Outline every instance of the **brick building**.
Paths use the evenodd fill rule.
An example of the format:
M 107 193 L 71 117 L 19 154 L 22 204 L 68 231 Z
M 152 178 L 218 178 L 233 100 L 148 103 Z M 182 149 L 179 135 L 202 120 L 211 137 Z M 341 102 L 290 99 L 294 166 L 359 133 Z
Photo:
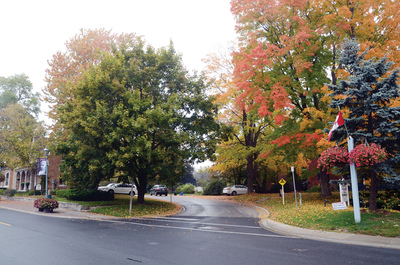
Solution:
M 45 178 L 45 176 L 37 176 L 37 169 L 30 169 L 26 167 L 16 168 L 14 169 L 6 167 L 2 167 L 1 171 L 5 177 L 4 181 L 0 183 L 0 189 L 13 189 L 19 191 L 27 191 L 35 189 L 40 190 L 41 188 L 46 189 L 40 185 L 42 178 Z M 66 188 L 62 181 L 60 177 L 60 172 L 61 156 L 49 156 L 48 159 L 49 163 L 48 172 L 48 189 L 53 190 L 57 188 Z

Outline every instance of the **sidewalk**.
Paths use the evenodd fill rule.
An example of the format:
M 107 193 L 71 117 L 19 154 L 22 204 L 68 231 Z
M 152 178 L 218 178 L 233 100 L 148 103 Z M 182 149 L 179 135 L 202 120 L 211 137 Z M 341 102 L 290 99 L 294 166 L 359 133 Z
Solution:
M 268 220 L 269 212 L 263 208 L 256 206 L 261 219 L 260 223 L 261 227 L 272 232 L 283 235 L 296 237 L 313 240 L 363 246 L 400 249 L 400 238 L 392 238 L 376 236 L 361 235 L 346 233 L 319 231 L 295 227 L 279 223 L 269 219 Z M 43 215 L 50 217 L 83 219 L 102 220 L 106 220 L 119 219 L 117 218 L 88 212 L 81 209 L 77 208 L 77 204 L 64 203 L 60 202 L 60 207 L 56 209 L 55 208 L 53 213 L 47 213 L 39 212 L 38 209 L 33 207 L 34 199 L 21 197 L 11 198 L 2 196 L 0 202 L 0 208 L 8 209 L 32 214 Z
M 116 217 L 112 217 L 99 214 L 91 213 L 82 209 L 79 204 L 71 203 L 67 203 L 59 202 L 59 208 L 53 210 L 53 213 L 49 213 L 39 212 L 37 208 L 34 208 L 33 204 L 35 199 L 31 198 L 17 197 L 10 197 L 0 196 L 0 208 L 18 211 L 33 214 L 40 215 L 44 215 L 49 217 L 68 218 L 83 219 L 104 220 L 108 220 L 117 219 Z

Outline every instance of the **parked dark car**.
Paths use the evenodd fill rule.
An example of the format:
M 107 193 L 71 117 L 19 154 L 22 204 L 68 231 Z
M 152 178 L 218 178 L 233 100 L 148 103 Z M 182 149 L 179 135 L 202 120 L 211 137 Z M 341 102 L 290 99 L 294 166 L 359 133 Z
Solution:
M 155 195 L 155 196 L 160 195 L 160 196 L 163 195 L 167 196 L 168 194 L 168 188 L 164 185 L 157 185 L 153 186 L 150 190 L 150 196 Z

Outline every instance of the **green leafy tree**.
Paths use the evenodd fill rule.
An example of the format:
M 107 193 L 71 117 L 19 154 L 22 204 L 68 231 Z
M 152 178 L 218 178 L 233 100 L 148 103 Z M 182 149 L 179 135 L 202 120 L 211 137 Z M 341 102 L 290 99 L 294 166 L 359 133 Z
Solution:
M 398 68 L 390 72 L 393 65 L 386 57 L 375 59 L 365 60 L 366 52 L 359 54 L 359 43 L 353 40 L 349 40 L 344 43 L 339 61 L 350 75 L 347 79 L 341 80 L 337 86 L 331 85 L 333 99 L 330 106 L 333 108 L 339 107 L 348 109 L 348 117 L 345 121 L 347 127 L 350 135 L 354 138 L 356 143 L 360 144 L 364 141 L 368 143 L 375 143 L 380 145 L 385 148 L 389 155 L 387 160 L 372 166 L 368 170 L 371 181 L 369 206 L 370 210 L 377 210 L 376 199 L 378 184 L 378 176 L 388 175 L 395 176 L 399 174 L 400 158 L 400 107 L 393 106 L 394 101 L 400 97 L 399 74 Z M 340 128 L 335 136 L 342 140 L 347 136 L 344 129 Z
M 164 181 L 169 181 L 176 176 L 181 176 L 184 164 L 195 159 L 203 159 L 212 155 L 218 126 L 214 119 L 216 109 L 211 100 L 205 94 L 206 84 L 202 76 L 189 75 L 183 66 L 181 56 L 176 53 L 172 45 L 156 50 L 150 46 L 146 46 L 141 39 L 135 38 L 128 45 L 111 53 L 102 53 L 99 63 L 94 64 L 85 71 L 78 82 L 71 88 L 72 98 L 64 105 L 60 105 L 56 110 L 62 125 L 62 130 L 58 131 L 61 140 L 69 133 L 68 141 L 57 142 L 57 152 L 70 159 L 65 169 L 73 167 L 86 172 L 82 175 L 94 180 L 90 188 L 96 187 L 101 179 L 116 175 L 122 180 L 132 180 L 138 187 L 138 202 L 143 203 L 148 179 L 152 178 Z M 79 176 L 66 181 L 80 182 Z M 77 162 L 84 159 L 80 167 Z
M 40 112 L 40 108 L 39 93 L 33 93 L 33 87 L 30 81 L 28 76 L 24 74 L 20 74 L 7 77 L 0 77 L 0 108 L 6 108 L 9 104 L 13 104 L 17 103 L 21 105 L 32 115 L 36 117 Z
M 6 108 L 0 108 L 0 161 L 6 161 L 8 166 L 12 168 L 29 166 L 31 169 L 36 168 L 36 164 L 37 158 L 43 155 L 42 151 L 46 142 L 46 132 L 44 126 L 35 120 L 33 116 L 21 105 L 17 103 L 9 103 Z
M 36 121 L 37 116 L 40 112 L 39 92 L 34 94 L 32 84 L 26 74 L 20 74 L 7 77 L 0 77 L 0 161 L 7 161 L 7 165 L 13 168 L 18 167 L 29 167 L 32 169 L 36 167 L 36 159 L 42 155 L 40 150 L 44 149 L 46 132 L 42 123 Z

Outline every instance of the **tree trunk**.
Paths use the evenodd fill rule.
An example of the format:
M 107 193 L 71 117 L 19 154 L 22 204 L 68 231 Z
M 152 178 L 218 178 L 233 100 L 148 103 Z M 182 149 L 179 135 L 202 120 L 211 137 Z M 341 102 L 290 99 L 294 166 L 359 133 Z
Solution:
M 329 179 L 330 181 L 329 175 L 326 171 L 322 170 L 321 173 L 321 196 L 325 198 L 327 198 L 331 197 L 332 194 L 330 188 Z
M 144 204 L 145 200 L 144 199 L 144 195 L 145 197 L 147 183 L 146 176 L 142 174 L 139 174 L 138 179 L 138 183 L 137 187 L 138 191 L 137 202 L 139 204 Z
M 377 190 L 378 186 L 376 173 L 371 169 L 369 174 L 371 179 L 370 188 L 369 208 L 370 211 L 375 211 L 379 208 L 377 208 L 377 203 L 376 199 L 377 195 Z
M 254 191 L 254 180 L 256 176 L 257 172 L 257 168 L 255 160 L 255 155 L 249 155 L 247 158 L 247 183 L 248 193 L 253 193 Z

